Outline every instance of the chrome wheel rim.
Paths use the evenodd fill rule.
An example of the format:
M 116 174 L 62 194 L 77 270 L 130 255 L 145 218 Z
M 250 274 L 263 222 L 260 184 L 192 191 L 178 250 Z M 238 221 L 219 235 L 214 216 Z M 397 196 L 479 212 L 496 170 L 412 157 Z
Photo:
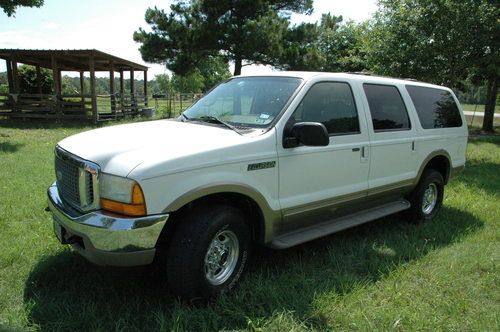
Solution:
M 239 242 L 235 233 L 229 230 L 222 230 L 216 234 L 210 244 L 205 257 L 205 265 L 204 267 L 206 278 L 210 284 L 217 286 L 222 284 L 227 281 L 235 269 L 238 260 L 239 252 Z
M 434 183 L 430 183 L 424 192 L 422 204 L 422 212 L 425 214 L 430 214 L 433 210 L 435 207 L 437 203 L 438 191 L 437 185 Z

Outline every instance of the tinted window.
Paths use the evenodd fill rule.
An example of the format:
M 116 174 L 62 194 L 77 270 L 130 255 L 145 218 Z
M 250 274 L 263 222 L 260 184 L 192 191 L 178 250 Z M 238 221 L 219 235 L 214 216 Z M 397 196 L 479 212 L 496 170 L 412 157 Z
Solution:
M 410 122 L 406 108 L 401 96 L 397 88 L 393 86 L 370 84 L 364 84 L 363 86 L 368 101 L 374 129 L 376 131 L 399 130 L 406 130 L 410 129 Z
M 458 107 L 450 92 L 444 90 L 417 86 L 407 85 L 406 88 L 412 100 L 417 112 L 421 124 L 424 129 L 451 127 L 462 127 L 462 121 Z
M 293 115 L 296 122 L 319 122 L 324 124 L 330 134 L 340 134 L 359 133 L 359 122 L 356 108 L 352 92 L 348 83 L 332 82 L 322 82 L 312 86 L 303 99 Z

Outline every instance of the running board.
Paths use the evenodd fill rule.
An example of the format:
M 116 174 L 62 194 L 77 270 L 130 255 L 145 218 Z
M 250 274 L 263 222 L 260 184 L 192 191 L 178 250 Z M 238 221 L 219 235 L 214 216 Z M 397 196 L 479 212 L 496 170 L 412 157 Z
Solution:
M 277 249 L 284 249 L 343 230 L 349 228 L 392 214 L 408 209 L 411 205 L 410 202 L 404 199 L 400 199 L 400 200 L 382 205 L 377 207 L 354 213 L 349 215 L 334 219 L 312 226 L 293 231 L 279 236 L 271 242 L 270 247 Z

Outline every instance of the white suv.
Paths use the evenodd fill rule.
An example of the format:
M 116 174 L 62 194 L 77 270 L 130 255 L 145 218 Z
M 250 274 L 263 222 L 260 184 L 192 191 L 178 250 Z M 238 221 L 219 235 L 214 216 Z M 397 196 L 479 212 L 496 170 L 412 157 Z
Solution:
M 87 259 L 97 264 L 127 266 L 149 264 L 160 253 L 164 254 L 168 282 L 173 292 L 185 298 L 211 298 L 234 287 L 245 269 L 252 246 L 260 244 L 274 248 L 286 248 L 394 213 L 406 210 L 406 217 L 414 222 L 434 218 L 442 203 L 444 185 L 464 167 L 468 132 L 463 112 L 453 92 L 447 88 L 414 81 L 353 74 L 298 72 L 283 72 L 264 76 L 238 76 L 218 85 L 176 119 L 127 124 L 94 130 L 72 136 L 59 142 L 55 150 L 56 181 L 48 190 L 49 206 L 53 214 L 55 234 L 62 243 L 68 243 Z

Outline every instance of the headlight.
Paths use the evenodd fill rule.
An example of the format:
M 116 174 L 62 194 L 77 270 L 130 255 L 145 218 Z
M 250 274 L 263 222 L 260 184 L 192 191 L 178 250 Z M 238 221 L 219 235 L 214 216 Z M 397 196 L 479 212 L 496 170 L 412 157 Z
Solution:
M 101 173 L 99 179 L 100 187 L 101 207 L 102 209 L 130 216 L 142 216 L 146 214 L 146 207 L 143 193 L 139 183 L 127 178 Z

